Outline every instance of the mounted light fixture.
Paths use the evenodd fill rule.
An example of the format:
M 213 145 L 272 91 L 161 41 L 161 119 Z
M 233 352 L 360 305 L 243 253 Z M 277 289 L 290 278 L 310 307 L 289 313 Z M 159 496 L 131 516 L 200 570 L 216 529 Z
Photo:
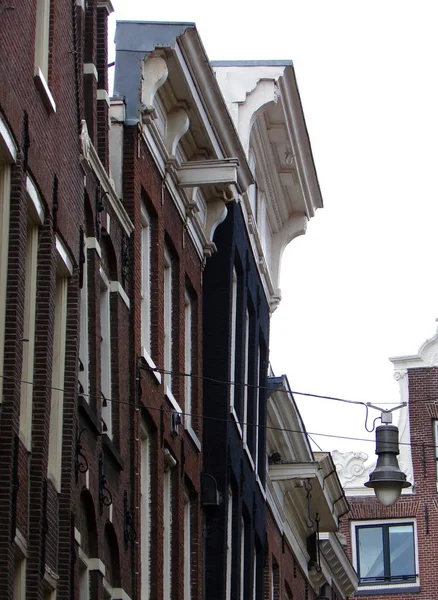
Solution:
M 378 458 L 375 470 L 370 475 L 370 479 L 365 485 L 366 487 L 373 488 L 376 496 L 380 503 L 385 506 L 389 506 L 395 503 L 400 496 L 403 488 L 411 487 L 411 483 L 406 480 L 406 476 L 401 470 L 398 463 L 397 456 L 399 452 L 398 428 L 391 424 L 392 420 L 392 411 L 407 405 L 405 403 L 396 407 L 390 411 L 382 411 L 381 419 L 384 424 L 376 428 L 376 453 Z

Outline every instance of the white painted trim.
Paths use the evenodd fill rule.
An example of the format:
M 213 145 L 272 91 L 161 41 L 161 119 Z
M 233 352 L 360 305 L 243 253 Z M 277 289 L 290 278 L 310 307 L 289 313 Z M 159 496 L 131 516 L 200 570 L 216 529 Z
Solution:
M 3 156 L 3 159 L 6 158 L 7 162 L 15 162 L 18 149 L 16 145 L 12 135 L 6 123 L 0 113 L 0 139 L 2 147 L 6 156 Z
M 237 427 L 240 436 L 243 440 L 243 434 L 241 425 L 237 414 L 235 410 L 234 406 L 230 406 L 230 414 L 233 418 Z
M 266 491 L 262 483 L 258 474 L 256 474 L 256 480 L 263 497 L 266 502 Z
M 81 546 L 81 534 L 79 530 L 75 527 L 74 530 L 74 538 L 78 545 Z
M 155 363 L 147 351 L 145 347 L 142 346 L 141 350 L 141 354 L 150 368 L 153 375 L 156 379 L 160 385 L 162 381 L 162 377 L 161 373 L 155 370 L 157 368 Z
M 134 227 L 121 201 L 118 197 L 113 186 L 113 182 L 111 180 L 100 159 L 94 146 L 90 139 L 89 144 L 89 154 L 88 158 L 90 166 L 101 184 L 103 193 L 106 193 L 106 197 L 125 232 L 129 235 L 133 232 Z
M 121 588 L 112 588 L 111 600 L 131 600 L 131 597 Z
M 26 539 L 18 528 L 16 528 L 15 539 L 14 537 L 14 542 L 16 546 L 22 555 L 22 556 L 26 558 L 27 556 L 27 541 Z
M 114 293 L 118 293 L 124 302 L 128 309 L 130 309 L 130 301 L 128 296 L 119 281 L 111 281 L 110 280 L 109 285 L 110 292 Z
M 246 442 L 244 440 L 243 444 L 243 448 L 248 458 L 251 465 L 253 471 L 255 471 L 255 466 L 254 461 L 249 448 Z
M 165 396 L 169 401 L 175 411 L 182 415 L 183 414 L 183 410 L 182 409 L 176 400 L 168 386 L 165 386 Z
M 85 10 L 85 0 L 76 0 L 76 6 L 80 7 L 84 12 Z
M 103 575 L 105 578 L 106 570 L 104 563 L 98 558 L 89 558 L 88 561 L 88 567 L 89 571 L 97 571 Z
M 405 589 L 408 593 L 410 588 L 420 586 L 419 555 L 418 542 L 417 521 L 414 516 L 409 518 L 396 518 L 364 520 L 352 520 L 350 523 L 352 558 L 352 565 L 358 574 L 358 560 L 356 548 L 357 548 L 356 529 L 362 526 L 370 526 L 374 525 L 379 526 L 395 524 L 413 524 L 413 529 L 415 556 L 415 566 L 417 578 L 415 583 L 397 583 L 379 586 L 380 585 L 362 586 L 358 588 L 360 591 L 375 590 L 377 595 L 384 592 L 385 588 L 390 587 L 400 589 L 401 594 Z
M 108 93 L 105 89 L 97 89 L 97 101 L 105 101 L 107 104 L 109 109 L 110 105 L 110 99 Z
M 33 181 L 29 175 L 26 178 L 26 189 L 28 197 L 32 205 L 31 210 L 31 214 L 32 220 L 36 221 L 38 225 L 43 225 L 44 221 L 44 207 L 39 193 Z
M 195 445 L 199 452 L 201 452 L 202 448 L 201 443 L 195 432 L 192 428 L 191 425 L 185 426 L 185 430 Z
M 38 85 L 37 86 L 39 90 L 43 100 L 47 108 L 54 113 L 56 113 L 56 104 L 53 96 L 50 90 L 47 82 L 39 66 L 35 66 L 35 73 L 34 77 Z
M 9 233 L 10 211 L 10 165 L 0 163 L 0 365 L 1 373 L 3 369 L 5 332 L 6 310 L 6 297 L 8 274 Z M 3 380 L 0 383 L 0 405 L 2 401 L 3 387 Z
M 97 5 L 98 8 L 106 8 L 108 15 L 110 15 L 113 11 L 114 13 L 114 8 L 112 4 L 111 0 L 98 0 Z
M 94 249 L 100 258 L 102 258 L 102 252 L 101 247 L 96 237 L 86 237 L 85 242 L 86 240 L 86 249 L 89 250 Z
M 84 63 L 83 68 L 84 66 L 84 75 L 92 75 L 97 83 L 98 79 L 98 72 L 96 66 L 92 63 Z
M 61 260 L 63 269 L 67 272 L 70 277 L 73 273 L 73 264 L 69 257 L 69 253 L 65 245 L 60 238 L 56 234 L 56 249 L 59 259 Z

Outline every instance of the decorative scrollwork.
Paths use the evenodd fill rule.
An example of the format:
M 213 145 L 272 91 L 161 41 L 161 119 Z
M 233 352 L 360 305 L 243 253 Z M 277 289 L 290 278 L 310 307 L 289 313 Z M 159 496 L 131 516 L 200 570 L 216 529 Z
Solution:
M 137 534 L 136 530 L 134 526 L 134 520 L 132 514 L 128 508 L 128 497 L 127 490 L 125 490 L 123 499 L 124 511 L 124 538 L 126 546 L 129 542 L 134 543 L 137 539 Z
M 79 433 L 76 438 L 75 457 L 75 471 L 76 483 L 78 482 L 79 474 L 80 473 L 84 474 L 89 470 L 89 466 L 88 461 L 82 450 L 83 450 L 83 446 L 81 440 L 82 436 L 86 430 L 84 427 Z
M 99 459 L 99 481 L 98 479 L 99 487 L 99 499 L 100 511 L 102 515 L 103 510 L 103 506 L 110 506 L 113 502 L 112 496 L 111 492 L 107 486 L 107 480 L 103 468 L 103 458 L 101 453 Z

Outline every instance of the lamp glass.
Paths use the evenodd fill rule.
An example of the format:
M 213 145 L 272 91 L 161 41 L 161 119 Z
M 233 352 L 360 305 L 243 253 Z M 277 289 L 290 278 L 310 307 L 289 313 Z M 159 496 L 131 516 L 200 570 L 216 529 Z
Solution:
M 379 502 L 385 506 L 390 506 L 396 502 L 400 496 L 402 488 L 402 484 L 397 482 L 380 482 L 374 485 L 374 491 L 377 498 Z

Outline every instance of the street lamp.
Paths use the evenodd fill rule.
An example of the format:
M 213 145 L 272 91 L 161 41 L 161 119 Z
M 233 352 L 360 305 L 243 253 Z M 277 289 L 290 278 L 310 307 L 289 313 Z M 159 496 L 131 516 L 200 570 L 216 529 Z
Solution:
M 404 403 L 389 410 L 384 410 L 370 404 L 367 405 L 382 411 L 381 418 L 383 425 L 376 428 L 376 453 L 378 458 L 375 470 L 370 475 L 369 481 L 365 483 L 366 487 L 373 488 L 376 496 L 380 503 L 386 506 L 394 504 L 400 496 L 402 489 L 411 486 L 411 483 L 406 480 L 406 475 L 400 470 L 397 458 L 399 453 L 398 432 L 398 428 L 392 424 L 392 412 L 407 405 Z

